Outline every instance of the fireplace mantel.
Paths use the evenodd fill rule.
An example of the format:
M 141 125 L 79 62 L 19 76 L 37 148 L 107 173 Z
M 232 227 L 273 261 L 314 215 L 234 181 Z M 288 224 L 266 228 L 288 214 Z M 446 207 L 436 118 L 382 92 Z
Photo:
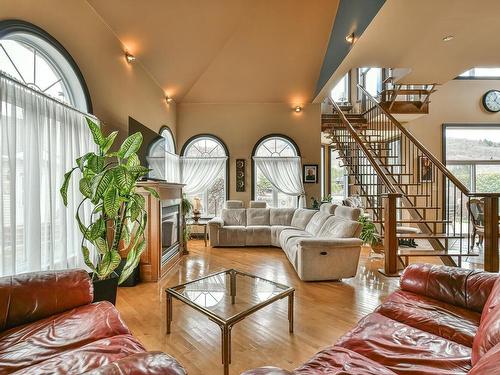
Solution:
M 160 199 L 155 198 L 145 189 L 139 189 L 139 193 L 145 197 L 146 209 L 148 216 L 148 220 L 145 232 L 147 245 L 145 250 L 141 257 L 140 266 L 140 273 L 141 281 L 148 282 L 155 282 L 165 275 L 172 266 L 180 260 L 184 251 L 184 244 L 182 240 L 182 220 L 180 220 L 182 213 L 182 192 L 183 184 L 169 183 L 164 181 L 149 180 L 138 183 L 139 188 L 147 187 L 155 189 L 158 192 Z M 167 259 L 165 253 L 162 260 L 162 227 L 162 212 L 172 212 L 172 207 L 178 207 L 178 211 L 179 219 L 177 223 L 178 233 L 178 245 L 176 249 L 172 248 Z

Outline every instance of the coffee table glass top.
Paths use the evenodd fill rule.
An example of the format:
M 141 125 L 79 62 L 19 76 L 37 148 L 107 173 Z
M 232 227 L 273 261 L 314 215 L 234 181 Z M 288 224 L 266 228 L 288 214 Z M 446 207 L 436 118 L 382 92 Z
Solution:
M 174 287 L 166 290 L 177 298 L 203 312 L 208 315 L 223 321 L 229 321 L 245 315 L 277 300 L 282 298 L 295 290 L 285 285 L 232 269 L 223 271 Z

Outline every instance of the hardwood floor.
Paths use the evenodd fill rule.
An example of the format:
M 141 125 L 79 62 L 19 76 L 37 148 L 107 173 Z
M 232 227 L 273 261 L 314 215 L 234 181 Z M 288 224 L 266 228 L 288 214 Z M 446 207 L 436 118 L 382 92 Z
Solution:
M 301 282 L 280 248 L 205 248 L 201 239 L 189 242 L 190 253 L 159 283 L 144 283 L 132 288 L 119 288 L 117 306 L 123 318 L 135 336 L 150 350 L 159 350 L 171 354 L 185 366 L 190 375 L 222 374 L 220 328 L 204 316 L 181 302 L 174 300 L 173 311 L 172 333 L 167 336 L 165 321 L 165 287 L 173 286 L 195 278 L 227 268 L 234 268 L 292 286 L 296 289 L 295 300 L 295 333 L 288 334 L 287 299 L 282 300 L 268 306 L 234 326 L 232 336 L 232 363 L 230 367 L 230 374 L 238 374 L 244 370 L 265 365 L 272 365 L 290 369 L 296 367 L 320 349 L 332 344 L 362 317 L 373 310 L 384 298 L 398 286 L 398 278 L 387 278 L 375 271 L 382 266 L 381 260 L 367 260 L 368 251 L 364 249 L 356 277 L 342 282 Z

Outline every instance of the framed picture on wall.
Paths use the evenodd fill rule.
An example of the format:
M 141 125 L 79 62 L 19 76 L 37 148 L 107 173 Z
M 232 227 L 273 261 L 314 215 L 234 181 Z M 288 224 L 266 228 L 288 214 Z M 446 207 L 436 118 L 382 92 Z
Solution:
M 419 168 L 419 182 L 432 182 L 433 180 L 433 171 L 432 164 L 430 160 L 427 156 L 419 156 L 418 162 Z
M 318 164 L 304 164 L 303 167 L 303 182 L 306 183 L 317 183 L 318 181 Z

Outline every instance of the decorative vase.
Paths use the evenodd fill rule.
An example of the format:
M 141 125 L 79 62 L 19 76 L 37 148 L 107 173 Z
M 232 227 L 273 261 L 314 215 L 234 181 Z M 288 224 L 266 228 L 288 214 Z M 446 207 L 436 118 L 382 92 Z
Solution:
M 196 224 L 198 222 L 201 216 L 201 215 L 200 211 L 196 210 L 193 210 L 193 220 Z

